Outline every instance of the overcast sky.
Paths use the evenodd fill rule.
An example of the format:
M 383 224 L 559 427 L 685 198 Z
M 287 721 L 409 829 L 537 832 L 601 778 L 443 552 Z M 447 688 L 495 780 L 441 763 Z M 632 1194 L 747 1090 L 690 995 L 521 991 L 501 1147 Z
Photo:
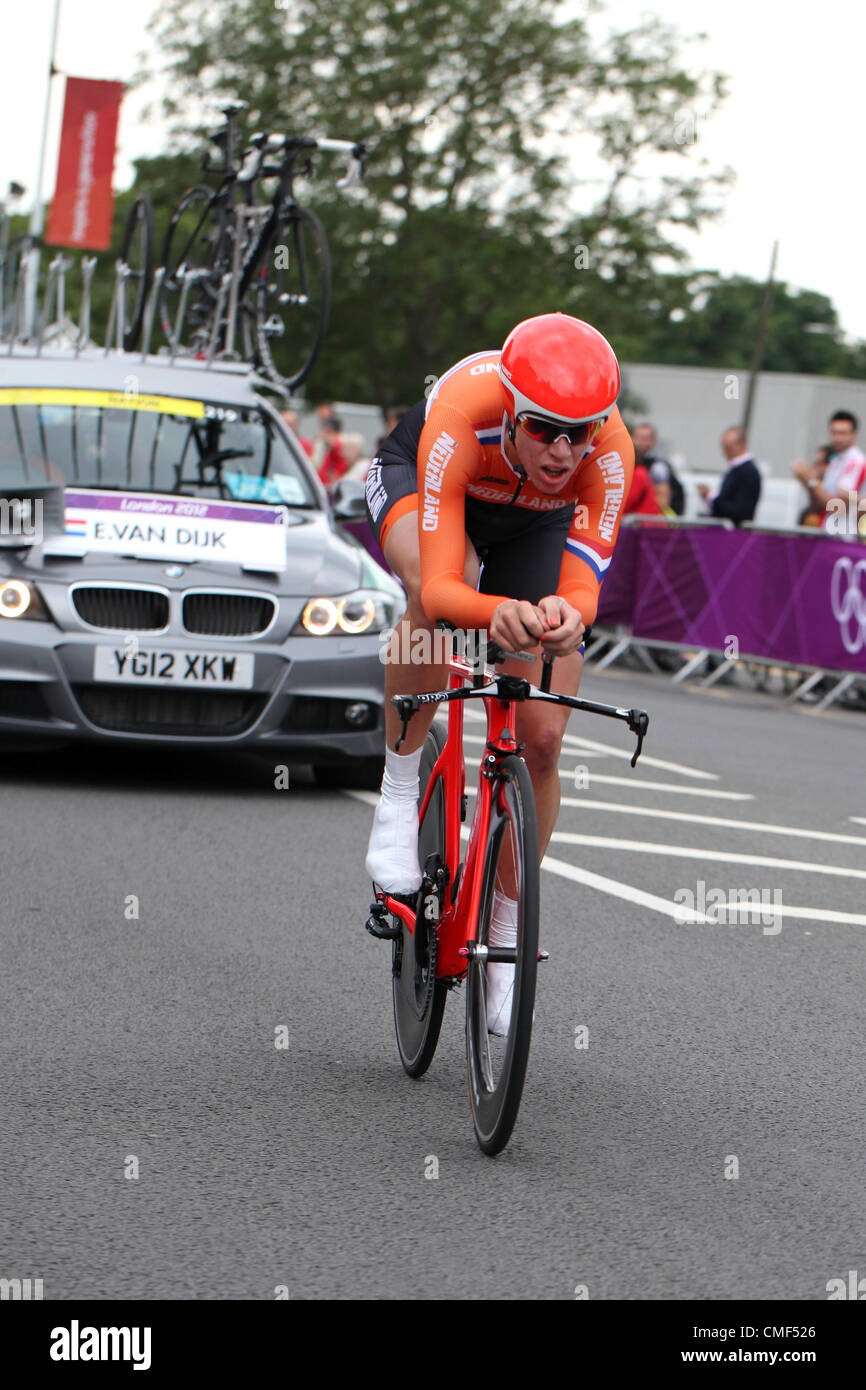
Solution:
M 612 0 L 609 12 L 619 26 L 650 11 L 675 24 L 685 34 L 706 33 L 710 40 L 699 50 L 707 64 L 730 75 L 730 96 L 717 117 L 699 128 L 701 150 L 715 166 L 733 165 L 739 178 L 726 197 L 723 217 L 686 242 L 695 265 L 758 277 L 766 275 L 774 238 L 781 241 L 777 277 L 795 286 L 817 289 L 832 298 L 846 334 L 866 339 L 866 275 L 864 271 L 864 206 L 863 149 L 866 72 L 866 11 L 848 0 L 826 0 L 800 8 L 780 6 L 776 0 L 663 0 L 658 5 Z M 15 27 L 7 22 L 0 57 L 0 192 L 13 179 L 34 188 L 54 0 L 28 0 L 15 8 Z M 157 0 L 62 0 L 57 67 L 74 75 L 129 80 L 149 39 L 144 28 Z M 141 120 L 145 96 L 138 92 L 126 97 L 121 122 L 115 186 L 127 186 L 132 178 L 131 158 L 161 151 L 163 128 Z M 54 179 L 63 82 L 56 78 L 44 190 L 50 197 Z

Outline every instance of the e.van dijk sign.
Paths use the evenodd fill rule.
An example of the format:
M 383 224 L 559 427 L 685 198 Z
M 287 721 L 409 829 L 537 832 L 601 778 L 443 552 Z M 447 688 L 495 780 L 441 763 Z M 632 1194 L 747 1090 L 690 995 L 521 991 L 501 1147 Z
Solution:
M 68 77 L 67 81 L 56 186 L 45 240 L 47 244 L 101 250 L 109 249 L 113 212 L 112 179 L 118 118 L 124 87 L 123 83 Z

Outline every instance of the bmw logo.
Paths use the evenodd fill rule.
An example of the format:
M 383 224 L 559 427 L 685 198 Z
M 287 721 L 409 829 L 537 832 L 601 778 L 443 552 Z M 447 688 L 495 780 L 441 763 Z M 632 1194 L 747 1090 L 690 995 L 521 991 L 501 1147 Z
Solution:
M 184 572 L 184 568 L 179 565 L 172 565 L 165 567 L 164 573 L 169 577 L 181 577 Z

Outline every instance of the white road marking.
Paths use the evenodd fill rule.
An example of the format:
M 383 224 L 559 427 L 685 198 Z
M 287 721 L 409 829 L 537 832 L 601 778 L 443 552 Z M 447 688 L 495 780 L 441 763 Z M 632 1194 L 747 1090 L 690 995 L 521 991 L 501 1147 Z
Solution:
M 588 784 L 591 786 L 597 783 L 608 785 L 624 786 L 634 790 L 652 790 L 700 797 L 741 801 L 755 799 L 753 794 L 726 791 L 714 788 L 710 789 L 644 780 L 636 776 L 624 777 L 602 774 L 590 770 L 588 774 Z M 573 780 L 574 767 L 564 768 L 560 766 L 560 775 L 566 780 Z M 464 742 L 485 745 L 486 739 L 464 734 Z M 467 756 L 466 761 L 469 765 L 480 766 L 480 759 Z M 591 757 L 596 755 L 591 753 L 583 755 Z
M 670 761 L 660 759 L 643 752 L 640 761 L 642 766 L 652 767 L 697 779 L 719 781 L 719 775 Z M 566 733 L 563 737 L 563 742 L 574 747 L 602 750 L 611 756 L 622 758 L 630 761 L 633 755 L 633 748 L 622 748 Z M 626 733 L 626 737 L 632 737 Z
M 681 821 L 693 824 L 730 828 L 747 831 L 754 831 L 829 842 L 862 846 L 866 845 L 866 837 L 844 835 L 833 832 L 812 830 L 769 823 L 747 821 L 668 810 L 601 801 L 579 797 L 562 797 L 562 804 L 570 807 L 669 820 Z
M 853 822 L 866 825 L 866 817 L 850 816 L 849 819 Z
M 614 879 L 603 876 L 546 855 L 542 862 L 542 868 L 552 873 L 640 906 L 645 907 L 672 917 L 683 912 L 682 906 L 671 901 Z M 696 911 L 690 915 L 696 923 L 710 923 L 706 915 Z
M 859 878 L 866 877 L 864 871 L 840 869 L 810 863 L 736 854 L 712 854 L 686 847 L 675 847 L 576 835 L 565 832 L 553 832 L 552 841 L 603 848 L 614 848 L 686 858 L 711 858 L 721 862 L 746 863 L 762 866 L 808 871 Z M 547 853 L 542 862 L 542 868 L 556 875 L 676 919 L 684 911 L 682 905 L 628 884 L 554 858 Z M 866 926 L 866 916 L 828 909 L 773 904 L 772 912 L 786 918 L 851 925 Z M 361 790 L 347 790 L 345 794 L 367 805 L 375 807 L 378 802 L 378 793 Z M 736 925 L 732 923 L 720 924 L 694 909 L 682 925 Z M 737 904 L 725 909 L 728 914 L 733 912 L 751 914 L 755 905 Z M 461 826 L 461 840 L 469 838 L 469 827 Z
M 646 753 L 642 753 L 641 758 L 642 765 L 656 768 L 698 779 L 718 781 L 720 775 L 677 763 L 656 758 Z M 630 750 L 571 734 L 565 733 L 562 742 L 575 746 L 599 751 L 607 755 L 630 760 L 634 753 Z M 485 722 L 487 716 L 471 708 L 467 703 L 464 710 L 466 721 Z
M 344 794 L 372 807 L 377 807 L 379 800 L 379 794 L 371 791 L 357 789 L 345 789 Z
M 862 879 L 866 879 L 866 871 L 826 865 L 819 862 L 782 859 L 773 857 L 659 844 L 597 836 L 575 834 L 570 832 L 554 831 L 551 837 L 552 842 L 651 854 L 660 858 L 673 857 L 696 859 L 708 862 L 748 864 L 756 866 L 803 871 L 818 874 Z
M 543 869 L 608 894 L 676 918 L 683 914 L 683 906 L 623 883 L 552 858 L 548 854 L 542 862 Z M 766 911 L 787 918 L 866 926 L 866 916 L 826 909 L 792 906 L 774 905 Z M 740 925 L 733 922 L 718 923 L 713 919 L 695 910 L 679 925 Z M 738 904 L 725 910 L 730 916 L 733 912 L 751 914 L 755 905 Z

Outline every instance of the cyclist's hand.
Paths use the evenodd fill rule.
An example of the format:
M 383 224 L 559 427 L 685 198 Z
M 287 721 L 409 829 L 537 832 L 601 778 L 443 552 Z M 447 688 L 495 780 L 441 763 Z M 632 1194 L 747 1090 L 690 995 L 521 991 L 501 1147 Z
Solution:
M 507 599 L 497 606 L 490 621 L 489 636 L 491 640 L 507 651 L 519 651 L 536 647 L 546 628 L 546 621 L 540 612 L 540 608 L 527 601 Z
M 564 656 L 578 649 L 583 639 L 585 627 L 579 612 L 559 595 L 542 598 L 537 605 L 548 625 L 542 641 L 545 650 L 556 656 Z

